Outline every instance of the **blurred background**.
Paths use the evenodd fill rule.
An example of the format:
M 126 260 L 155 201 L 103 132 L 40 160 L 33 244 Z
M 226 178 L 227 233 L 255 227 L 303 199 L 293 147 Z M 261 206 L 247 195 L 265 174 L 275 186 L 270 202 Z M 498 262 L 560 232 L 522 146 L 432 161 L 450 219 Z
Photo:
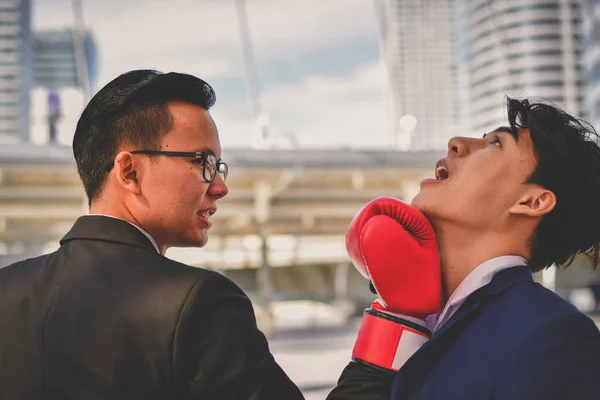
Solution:
M 385 195 L 411 201 L 424 177 L 432 177 L 436 160 L 445 156 L 447 140 L 454 135 L 478 136 L 506 122 L 504 96 L 541 96 L 598 125 L 600 117 L 600 0 L 301 0 L 0 0 L 0 267 L 53 250 L 78 216 L 87 213 L 86 199 L 76 172 L 70 144 L 77 120 L 90 96 L 119 74 L 132 69 L 144 68 L 191 73 L 206 80 L 216 89 L 218 101 L 212 112 L 220 131 L 224 159 L 230 165 L 229 194 L 220 205 L 208 245 L 202 249 L 171 249 L 166 256 L 191 265 L 218 270 L 239 284 L 253 299 L 259 324 L 270 340 L 274 356 L 310 399 L 324 398 L 349 360 L 361 312 L 373 299 L 366 283 L 348 262 L 343 237 L 351 218 L 368 200 Z M 549 269 L 535 278 L 595 318 L 600 306 L 600 275 L 582 258 L 567 270 Z

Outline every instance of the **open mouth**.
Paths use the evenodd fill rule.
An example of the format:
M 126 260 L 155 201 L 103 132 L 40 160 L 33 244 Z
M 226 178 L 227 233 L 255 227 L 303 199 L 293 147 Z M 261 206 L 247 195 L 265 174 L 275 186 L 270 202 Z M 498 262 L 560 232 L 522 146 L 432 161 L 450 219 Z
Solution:
M 216 212 L 216 209 L 213 208 L 211 209 L 197 211 L 197 215 L 206 219 L 207 220 L 209 220 L 212 215 Z
M 440 160 L 436 165 L 435 172 L 435 176 L 436 180 L 441 181 L 448 179 L 449 175 L 449 173 L 447 168 Z

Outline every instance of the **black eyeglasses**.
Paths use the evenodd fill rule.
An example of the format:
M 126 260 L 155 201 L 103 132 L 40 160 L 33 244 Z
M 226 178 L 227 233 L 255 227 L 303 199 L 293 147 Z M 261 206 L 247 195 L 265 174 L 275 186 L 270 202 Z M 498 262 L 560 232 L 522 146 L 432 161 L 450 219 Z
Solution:
M 203 177 L 207 183 L 213 182 L 217 173 L 222 177 L 223 181 L 226 181 L 228 173 L 228 165 L 219 159 L 210 151 L 200 152 L 163 151 L 151 150 L 133 150 L 130 154 L 159 155 L 163 155 L 169 157 L 175 157 L 194 158 L 193 162 L 197 162 L 203 166 Z M 114 167 L 114 162 L 106 166 L 106 171 L 108 172 Z

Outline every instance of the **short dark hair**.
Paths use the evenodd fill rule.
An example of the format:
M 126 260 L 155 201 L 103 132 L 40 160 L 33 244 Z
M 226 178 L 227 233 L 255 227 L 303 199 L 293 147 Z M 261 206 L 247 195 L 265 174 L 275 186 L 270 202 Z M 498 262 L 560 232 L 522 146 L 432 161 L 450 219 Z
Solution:
M 120 75 L 105 86 L 91 99 L 79 119 L 73 139 L 73 150 L 79 174 L 87 196 L 89 204 L 101 194 L 108 175 L 106 165 L 111 163 L 120 145 L 129 144 L 134 147 L 158 151 L 162 137 L 172 130 L 174 122 L 168 107 L 169 102 L 179 101 L 200 106 L 207 110 L 214 105 L 216 98 L 213 88 L 203 80 L 191 75 L 178 73 L 163 73 L 153 70 L 135 70 Z
M 518 138 L 518 128 L 525 128 L 529 130 L 532 139 L 537 166 L 528 178 L 527 183 L 537 184 L 553 192 L 556 197 L 556 207 L 541 219 L 530 241 L 531 251 L 530 268 L 535 272 L 555 264 L 562 267 L 570 265 L 577 255 L 587 255 L 595 268 L 599 262 L 600 238 L 600 149 L 598 145 L 599 135 L 591 124 L 581 119 L 573 117 L 558 107 L 552 104 L 507 98 L 508 118 L 513 135 Z

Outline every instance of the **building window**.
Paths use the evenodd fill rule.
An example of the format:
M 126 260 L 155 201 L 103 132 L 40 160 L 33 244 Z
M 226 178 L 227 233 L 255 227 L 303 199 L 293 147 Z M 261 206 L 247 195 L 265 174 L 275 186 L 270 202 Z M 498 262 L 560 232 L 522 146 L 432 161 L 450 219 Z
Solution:
M 562 55 L 561 50 L 540 50 L 538 51 L 526 52 L 514 54 L 509 54 L 505 56 L 507 60 L 512 60 L 526 57 L 545 56 L 558 56 Z M 489 60 L 474 67 L 470 68 L 470 73 L 474 74 L 480 70 L 489 66 L 497 62 L 498 62 L 498 59 Z
M 498 43 L 494 43 L 487 46 L 481 48 L 474 53 L 471 54 L 471 58 L 475 58 L 480 55 L 487 52 L 492 49 L 496 48 L 500 45 L 508 45 L 521 42 L 533 42 L 551 40 L 561 40 L 561 34 L 545 34 L 543 35 L 536 35 L 507 39 L 503 40 Z
M 516 90 L 528 88 L 545 87 L 562 87 L 565 83 L 562 81 L 539 81 L 537 82 L 532 82 L 520 84 L 516 84 L 505 86 L 495 88 L 484 91 L 472 97 L 472 101 L 477 101 L 482 99 L 490 95 L 498 93 L 502 93 L 508 90 Z
M 511 76 L 534 72 L 547 72 L 551 71 L 560 72 L 564 70 L 563 65 L 545 65 L 541 66 L 535 67 L 530 67 L 511 69 L 508 71 L 508 75 L 512 75 Z M 507 76 L 502 74 L 500 75 L 489 75 L 479 79 L 471 84 L 471 88 L 475 88 L 485 83 L 493 80 L 501 76 Z
M 473 39 L 472 44 L 476 43 L 482 39 L 487 37 L 493 34 L 500 34 L 498 33 L 505 30 L 509 30 L 524 26 L 554 25 L 560 26 L 560 19 L 556 18 L 546 18 L 542 19 L 527 21 L 520 21 L 513 23 L 504 25 L 496 26 L 490 29 L 484 31 L 477 35 L 477 37 Z
M 519 6 L 503 9 L 505 10 L 491 10 L 491 12 L 476 20 L 470 25 L 473 26 L 477 26 L 486 23 L 490 20 L 496 18 L 500 18 L 504 15 L 516 13 L 521 11 L 538 10 L 559 10 L 559 5 L 555 3 L 544 3 L 542 4 L 535 4 Z

